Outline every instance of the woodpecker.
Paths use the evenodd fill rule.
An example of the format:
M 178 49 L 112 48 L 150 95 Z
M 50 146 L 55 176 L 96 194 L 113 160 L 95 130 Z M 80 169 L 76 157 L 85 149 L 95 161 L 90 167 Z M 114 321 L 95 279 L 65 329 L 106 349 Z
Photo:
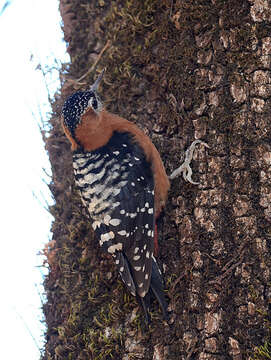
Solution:
M 164 293 L 163 277 L 154 255 L 154 247 L 157 242 L 156 221 L 166 202 L 170 183 L 158 151 L 148 136 L 133 123 L 105 110 L 98 95 L 97 90 L 103 76 L 104 70 L 88 90 L 76 92 L 67 98 L 63 106 L 61 119 L 64 132 L 71 143 L 75 181 L 83 203 L 87 209 L 92 223 L 92 227 L 102 249 L 112 256 L 122 280 L 132 295 L 136 296 L 144 310 L 147 323 L 149 323 L 149 316 L 150 294 L 153 293 L 161 307 L 164 319 L 168 320 L 167 302 Z M 188 163 L 178 172 L 188 172 L 187 180 L 193 183 Z

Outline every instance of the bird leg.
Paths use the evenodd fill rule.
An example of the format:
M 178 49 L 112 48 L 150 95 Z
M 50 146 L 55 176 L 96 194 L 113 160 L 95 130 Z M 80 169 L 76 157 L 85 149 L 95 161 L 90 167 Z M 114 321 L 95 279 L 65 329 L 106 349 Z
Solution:
M 192 175 L 192 170 L 190 166 L 191 160 L 192 160 L 194 151 L 197 144 L 203 144 L 205 147 L 210 148 L 208 144 L 200 140 L 195 140 L 186 151 L 185 154 L 185 159 L 181 166 L 174 170 L 170 176 L 169 177 L 170 181 L 177 177 L 182 173 L 183 175 L 184 180 L 185 180 L 195 185 L 199 185 L 199 182 L 194 182 L 191 177 Z

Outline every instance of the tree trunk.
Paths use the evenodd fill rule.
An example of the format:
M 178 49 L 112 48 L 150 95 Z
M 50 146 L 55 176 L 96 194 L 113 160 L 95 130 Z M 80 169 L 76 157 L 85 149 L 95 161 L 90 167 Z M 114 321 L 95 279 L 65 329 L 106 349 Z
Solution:
M 45 250 L 49 272 L 44 284 L 48 300 L 44 307 L 47 329 L 44 359 L 184 359 L 231 359 L 269 359 L 260 354 L 260 347 L 268 339 L 270 323 L 270 302 L 271 166 L 271 124 L 270 120 L 271 78 L 271 4 L 266 0 L 175 0 L 95 1 L 61 0 L 60 5 L 71 64 L 62 74 L 63 80 L 61 97 L 56 99 L 51 120 L 52 128 L 46 142 L 53 170 L 51 189 L 56 202 L 51 211 L 55 219 L 52 228 L 53 238 Z M 144 317 L 134 298 L 127 293 L 115 270 L 113 262 L 102 253 L 91 230 L 90 224 L 74 186 L 69 145 L 60 127 L 59 114 L 66 96 L 79 89 L 85 89 L 105 66 L 107 70 L 100 92 L 107 109 L 137 123 L 152 139 L 158 149 L 165 164 L 168 174 L 180 164 L 184 151 L 195 138 L 209 143 L 210 149 L 198 147 L 193 162 L 193 180 L 201 182 L 198 186 L 187 183 L 181 178 L 173 180 L 159 238 L 160 246 L 159 261 L 163 266 L 172 316 L 170 325 L 164 324 L 157 303 L 153 305 L 151 330 L 144 329 Z

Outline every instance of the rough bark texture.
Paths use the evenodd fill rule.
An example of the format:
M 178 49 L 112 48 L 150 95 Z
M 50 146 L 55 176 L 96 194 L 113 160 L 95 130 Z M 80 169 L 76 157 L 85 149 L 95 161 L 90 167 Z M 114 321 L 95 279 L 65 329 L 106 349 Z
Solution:
M 266 0 L 175 0 L 96 1 L 60 0 L 60 8 L 64 24 L 64 34 L 71 60 L 70 66 L 64 71 L 61 96 L 57 96 L 51 121 L 52 128 L 46 142 L 53 170 L 51 189 L 56 202 L 51 211 L 55 218 L 52 229 L 53 239 L 46 249 L 49 272 L 44 284 L 48 300 L 44 307 L 47 329 L 44 359 L 151 359 L 155 360 L 174 359 L 268 359 L 264 352 L 269 346 L 261 347 L 268 339 L 270 322 L 270 299 L 271 173 L 271 4 Z M 172 316 L 172 325 L 163 324 L 155 303 L 152 325 L 149 331 L 144 330 L 142 313 L 133 297 L 128 295 L 118 277 L 111 260 L 102 254 L 90 228 L 90 224 L 74 187 L 69 145 L 60 127 L 59 113 L 66 96 L 79 88 L 84 90 L 103 67 L 107 68 L 105 79 L 100 92 L 108 109 L 137 123 L 153 140 L 160 152 L 168 173 L 179 165 L 184 149 L 195 139 L 202 139 L 210 145 L 211 149 L 199 148 L 193 163 L 195 179 L 200 181 L 200 186 L 191 185 L 180 178 L 173 181 L 160 236 L 160 251 L 159 260 L 163 265 Z M 84 77 L 93 64 L 98 65 Z

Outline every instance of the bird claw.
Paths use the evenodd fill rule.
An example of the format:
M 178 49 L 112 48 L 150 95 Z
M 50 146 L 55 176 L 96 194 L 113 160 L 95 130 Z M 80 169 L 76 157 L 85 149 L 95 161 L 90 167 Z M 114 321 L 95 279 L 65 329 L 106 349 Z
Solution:
M 194 151 L 197 144 L 201 144 L 208 148 L 210 148 L 208 144 L 200 140 L 195 140 L 186 151 L 185 154 L 185 159 L 181 166 L 174 170 L 170 176 L 169 177 L 170 181 L 177 177 L 182 173 L 183 175 L 184 180 L 189 182 L 195 185 L 199 185 L 199 182 L 194 182 L 191 177 L 192 175 L 192 170 L 190 166 L 190 164 L 192 160 Z

